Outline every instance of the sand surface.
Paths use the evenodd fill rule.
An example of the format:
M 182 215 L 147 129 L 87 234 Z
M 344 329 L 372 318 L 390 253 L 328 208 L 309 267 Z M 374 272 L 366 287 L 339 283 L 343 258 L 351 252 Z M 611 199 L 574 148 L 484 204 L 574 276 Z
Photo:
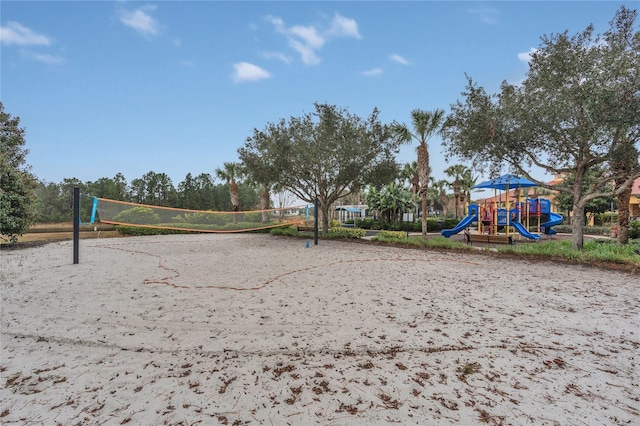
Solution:
M 0 252 L 1 312 L 0 423 L 9 425 L 234 424 L 319 424 L 332 425 L 421 424 L 605 425 L 640 424 L 640 285 L 636 276 L 579 266 L 499 260 L 465 254 L 413 250 L 322 240 L 317 247 L 300 239 L 241 234 L 237 235 L 188 235 L 80 240 L 80 264 L 72 265 L 72 242 L 66 241 L 23 250 Z

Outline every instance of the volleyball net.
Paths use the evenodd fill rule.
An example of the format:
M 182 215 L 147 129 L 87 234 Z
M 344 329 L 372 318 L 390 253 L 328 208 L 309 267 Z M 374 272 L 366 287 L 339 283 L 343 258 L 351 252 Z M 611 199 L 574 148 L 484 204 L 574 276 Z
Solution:
M 309 223 L 314 221 L 314 205 L 293 206 L 263 210 L 227 212 L 204 210 L 194 210 L 155 206 L 95 197 L 93 205 L 92 221 L 97 212 L 100 223 L 128 226 L 197 232 L 223 233 L 246 232 Z

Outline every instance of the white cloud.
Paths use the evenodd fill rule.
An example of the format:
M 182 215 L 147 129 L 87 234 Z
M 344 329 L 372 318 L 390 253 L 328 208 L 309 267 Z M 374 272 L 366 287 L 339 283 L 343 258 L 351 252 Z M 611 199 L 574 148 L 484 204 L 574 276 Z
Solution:
M 291 39 L 289 42 L 289 44 L 293 49 L 299 53 L 302 61 L 304 63 L 307 65 L 315 65 L 321 62 L 319 57 L 316 53 L 314 48 L 297 40 Z
M 336 13 L 333 19 L 327 29 L 320 29 L 315 26 L 296 25 L 287 27 L 282 19 L 274 16 L 267 16 L 266 19 L 273 25 L 276 32 L 283 34 L 286 38 L 289 46 L 299 54 L 302 62 L 308 65 L 314 65 L 320 63 L 320 58 L 318 52 L 325 44 L 328 40 L 338 38 L 353 38 L 360 39 L 361 37 L 358 31 L 356 21 L 352 19 L 346 18 Z
M 24 55 L 36 61 L 47 64 L 55 65 L 60 64 L 64 62 L 62 58 L 58 56 L 47 54 L 33 53 L 27 52 L 23 52 Z
M 0 26 L 0 40 L 2 44 L 11 45 L 18 45 L 25 46 L 32 45 L 48 46 L 52 43 L 52 39 L 44 35 L 36 33 L 30 29 L 17 22 L 8 22 L 6 26 Z
M 534 48 L 529 48 L 531 49 L 527 52 L 518 53 L 518 55 L 517 56 L 520 61 L 527 63 L 529 63 L 533 54 L 538 50 Z
M 325 38 L 319 34 L 318 30 L 314 27 L 310 26 L 303 26 L 297 25 L 289 28 L 288 33 L 303 43 L 311 48 L 315 49 L 319 49 L 323 46 L 325 42 Z
M 257 81 L 271 77 L 270 73 L 263 69 L 253 64 L 245 62 L 241 62 L 239 63 L 233 64 L 234 70 L 233 79 L 235 82 L 252 81 Z
M 360 39 L 362 38 L 359 33 L 357 23 L 355 20 L 341 16 L 336 12 L 330 27 L 326 32 L 327 36 L 334 37 L 344 37 Z
M 146 5 L 133 10 L 126 10 L 124 9 L 120 10 L 120 22 L 129 27 L 135 30 L 145 37 L 154 36 L 158 34 L 161 28 L 160 24 L 150 13 L 156 10 L 158 6 Z
M 488 7 L 480 7 L 482 8 L 469 9 L 468 13 L 478 16 L 483 23 L 490 24 L 497 24 L 499 21 L 500 12 L 496 9 Z
M 362 72 L 362 75 L 367 76 L 376 76 L 384 74 L 382 68 L 376 67 L 378 68 L 375 68 L 368 70 Z
M 409 65 L 409 63 L 405 58 L 400 55 L 396 54 L 392 54 L 391 56 L 390 54 L 390 59 L 395 62 L 399 63 L 403 65 Z
M 290 64 L 292 59 L 288 56 L 280 52 L 263 52 L 262 55 L 265 59 L 276 59 L 281 61 L 287 64 Z

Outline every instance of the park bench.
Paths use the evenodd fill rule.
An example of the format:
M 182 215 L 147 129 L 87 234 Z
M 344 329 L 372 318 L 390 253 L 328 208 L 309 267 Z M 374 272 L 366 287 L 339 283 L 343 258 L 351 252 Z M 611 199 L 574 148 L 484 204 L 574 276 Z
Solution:
M 314 232 L 314 226 L 304 226 L 298 225 L 297 228 L 298 232 Z
M 500 235 L 477 234 L 465 233 L 465 239 L 468 244 L 477 243 L 494 244 L 513 244 L 512 236 Z

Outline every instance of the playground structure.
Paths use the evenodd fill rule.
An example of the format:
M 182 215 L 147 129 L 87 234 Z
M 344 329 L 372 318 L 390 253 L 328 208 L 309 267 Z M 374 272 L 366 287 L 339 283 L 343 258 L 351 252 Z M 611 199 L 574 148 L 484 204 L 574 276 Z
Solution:
M 540 240 L 541 234 L 552 235 L 557 232 L 552 227 L 561 224 L 563 220 L 562 216 L 551 211 L 551 200 L 543 198 L 520 200 L 518 194 L 518 199 L 510 205 L 508 196 L 510 187 L 512 189 L 535 186 L 536 184 L 528 180 L 509 175 L 505 175 L 498 178 L 474 186 L 474 188 L 483 188 L 504 189 L 507 194 L 504 204 L 495 201 L 482 204 L 470 204 L 468 208 L 468 215 L 464 218 L 453 228 L 442 230 L 440 234 L 448 238 L 466 229 L 470 229 L 473 224 L 477 222 L 477 235 L 504 235 L 508 237 L 516 232 L 527 239 L 534 240 Z M 528 230 L 535 228 L 538 233 L 533 233 Z
M 561 215 L 554 213 L 550 211 L 550 200 L 542 198 L 528 199 L 522 202 L 518 202 L 508 210 L 497 206 L 498 203 L 485 203 L 484 205 L 470 204 L 468 208 L 468 215 L 457 224 L 454 228 L 442 230 L 441 234 L 447 238 L 464 230 L 471 228 L 473 224 L 477 222 L 477 230 L 478 234 L 497 235 L 502 232 L 507 235 L 512 233 L 510 227 L 525 238 L 536 240 L 541 239 L 540 235 L 529 231 L 534 226 L 540 234 L 552 235 L 557 232 L 551 227 L 561 224 L 563 219 Z

